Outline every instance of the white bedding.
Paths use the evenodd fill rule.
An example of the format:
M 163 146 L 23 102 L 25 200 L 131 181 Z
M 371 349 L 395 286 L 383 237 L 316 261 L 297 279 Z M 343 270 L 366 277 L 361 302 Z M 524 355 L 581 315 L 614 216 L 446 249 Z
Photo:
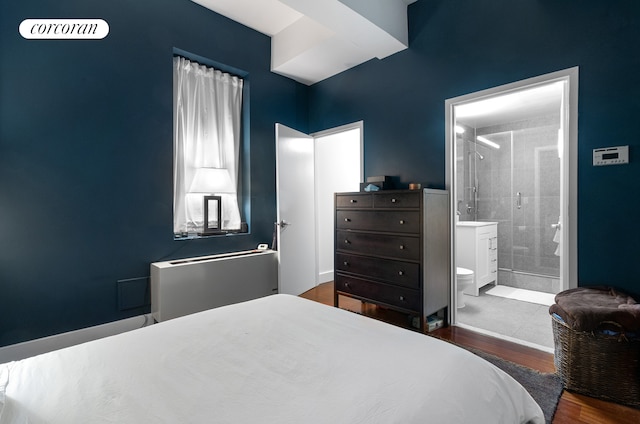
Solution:
M 0 423 L 82 423 L 233 423 L 322 424 L 391 423 L 544 423 L 542 411 L 527 392 L 507 374 L 473 354 L 443 341 L 318 303 L 289 295 L 274 295 L 268 297 L 198 313 L 129 332 L 0 366 Z

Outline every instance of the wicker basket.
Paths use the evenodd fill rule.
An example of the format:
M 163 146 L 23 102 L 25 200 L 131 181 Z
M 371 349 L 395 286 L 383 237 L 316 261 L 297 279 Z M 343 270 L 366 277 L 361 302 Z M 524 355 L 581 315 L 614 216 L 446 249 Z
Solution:
M 562 321 L 552 315 L 552 320 L 555 350 L 555 356 L 554 361 L 558 374 L 562 379 L 567 390 L 610 401 L 640 408 L 640 338 L 629 339 L 621 335 L 608 335 L 600 333 L 584 332 L 572 330 Z

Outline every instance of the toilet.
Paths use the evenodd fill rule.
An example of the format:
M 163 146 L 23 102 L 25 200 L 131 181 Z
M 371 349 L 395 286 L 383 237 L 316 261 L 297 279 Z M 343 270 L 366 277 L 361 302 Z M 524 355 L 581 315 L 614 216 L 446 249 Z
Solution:
M 474 281 L 474 272 L 466 268 L 458 267 L 456 269 L 457 291 L 457 295 L 456 300 L 457 308 L 461 308 L 465 307 L 463 291 L 472 286 Z

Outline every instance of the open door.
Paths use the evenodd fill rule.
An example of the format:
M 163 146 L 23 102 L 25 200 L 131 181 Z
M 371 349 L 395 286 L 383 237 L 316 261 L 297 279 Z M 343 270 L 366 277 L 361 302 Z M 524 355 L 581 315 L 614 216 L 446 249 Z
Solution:
M 317 275 L 316 262 L 315 202 L 314 153 L 314 138 L 280 124 L 276 124 L 276 175 L 278 256 L 279 264 L 279 293 L 298 295 L 316 286 Z

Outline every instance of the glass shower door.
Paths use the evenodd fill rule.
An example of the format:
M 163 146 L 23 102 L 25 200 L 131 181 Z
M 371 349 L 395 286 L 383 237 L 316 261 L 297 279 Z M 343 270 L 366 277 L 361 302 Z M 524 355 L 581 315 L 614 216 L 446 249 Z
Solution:
M 477 143 L 477 147 L 484 160 L 476 163 L 478 194 L 478 220 L 498 221 L 498 260 L 500 284 L 540 291 L 555 291 L 559 284 L 559 257 L 556 253 L 555 233 L 560 213 L 560 161 L 558 157 L 557 142 L 558 126 L 551 123 L 544 125 L 529 123 L 529 127 L 521 123 L 509 123 L 494 129 L 515 128 L 511 130 L 481 133 L 481 137 L 496 144 L 500 148 L 494 148 Z
M 556 228 L 552 227 L 559 222 L 561 210 L 560 197 L 560 162 L 557 145 L 558 137 L 558 125 L 551 116 L 544 124 L 518 130 L 512 132 L 513 158 L 513 244 L 512 248 L 513 262 L 512 269 L 516 272 L 538 276 L 559 278 L 560 257 L 556 252 L 557 244 L 554 240 Z M 542 289 L 542 287 L 532 287 L 532 289 Z
M 513 255 L 512 251 L 513 241 L 513 194 L 512 143 L 510 131 L 490 132 L 486 130 L 477 132 L 484 139 L 496 144 L 493 148 L 480 142 L 476 143 L 477 150 L 484 159 L 477 163 L 478 199 L 478 220 L 498 222 L 498 268 L 510 271 L 513 267 Z M 499 284 L 503 284 L 502 275 L 498 275 Z

